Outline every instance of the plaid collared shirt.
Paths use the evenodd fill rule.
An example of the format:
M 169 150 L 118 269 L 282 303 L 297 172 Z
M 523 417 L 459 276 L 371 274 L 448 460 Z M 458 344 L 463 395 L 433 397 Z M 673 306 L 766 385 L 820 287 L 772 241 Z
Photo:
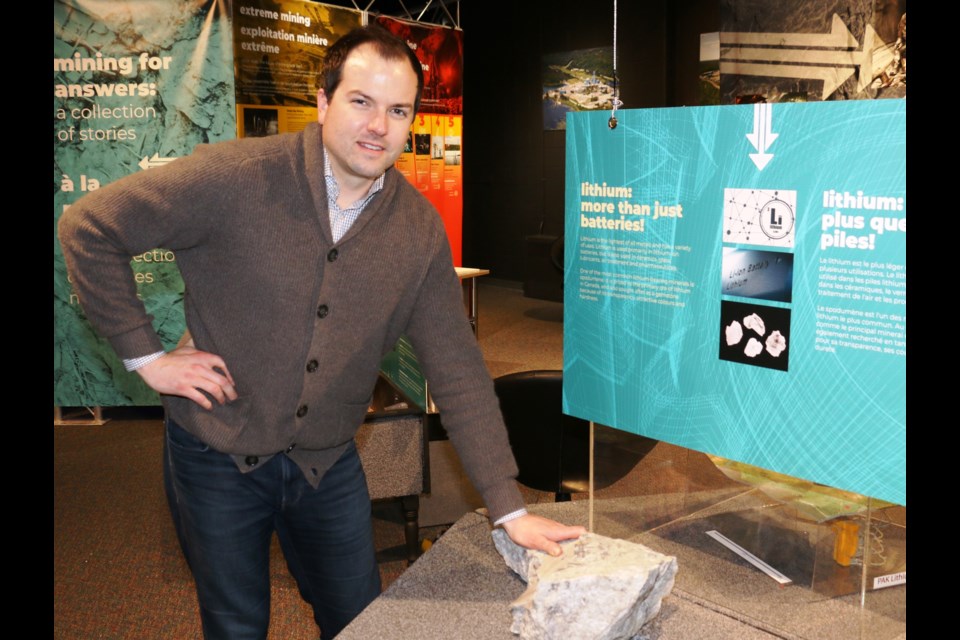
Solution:
M 334 242 L 338 242 L 347 232 L 360 215 L 373 196 L 383 188 L 385 174 L 381 174 L 374 182 L 365 196 L 348 207 L 340 208 L 337 202 L 340 193 L 338 185 L 333 175 L 329 159 L 329 152 L 324 148 L 324 175 L 326 182 L 328 197 L 329 219 Z

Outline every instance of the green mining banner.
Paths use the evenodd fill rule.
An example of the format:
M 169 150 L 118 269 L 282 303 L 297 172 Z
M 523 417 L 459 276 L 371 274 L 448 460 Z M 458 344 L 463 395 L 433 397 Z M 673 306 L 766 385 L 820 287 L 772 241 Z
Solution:
M 145 171 L 190 153 L 197 144 L 236 137 L 229 2 L 212 0 L 202 3 L 184 1 L 130 0 L 121 3 L 90 0 L 54 0 L 54 406 L 103 406 L 159 404 L 159 398 L 134 374 L 127 373 L 107 342 L 93 333 L 69 281 L 56 232 L 57 221 L 64 210 L 84 194 L 131 173 Z M 172 348 L 183 333 L 183 287 L 173 252 L 159 248 L 133 258 L 131 275 L 165 345 Z
M 896 503 L 906 504 L 906 99 L 622 110 L 616 128 L 608 127 L 609 112 L 571 113 L 567 125 L 564 364 L 564 409 L 569 414 L 719 456 Z

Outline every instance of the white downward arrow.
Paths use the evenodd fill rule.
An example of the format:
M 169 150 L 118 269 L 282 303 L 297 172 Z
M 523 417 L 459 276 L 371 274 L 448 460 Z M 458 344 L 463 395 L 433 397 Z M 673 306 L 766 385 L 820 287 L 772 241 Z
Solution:
M 174 160 L 177 158 L 160 158 L 156 152 L 152 158 L 147 156 L 146 156 L 138 163 L 141 169 L 144 170 L 161 166 Z
M 772 132 L 772 104 L 766 103 L 756 103 L 754 107 L 754 116 L 753 131 L 745 136 L 757 152 L 749 155 L 757 167 L 761 172 L 772 158 L 773 154 L 765 153 L 777 138 L 778 134 Z

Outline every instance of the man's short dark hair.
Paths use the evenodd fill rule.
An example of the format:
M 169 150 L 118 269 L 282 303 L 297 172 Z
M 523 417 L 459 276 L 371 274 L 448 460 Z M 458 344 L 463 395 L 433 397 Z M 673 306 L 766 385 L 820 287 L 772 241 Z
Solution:
M 414 107 L 415 114 L 419 109 L 424 80 L 421 64 L 412 49 L 403 41 L 376 23 L 365 26 L 356 28 L 340 38 L 328 49 L 324 62 L 321 78 L 327 99 L 331 99 L 341 80 L 343 66 L 350 53 L 362 45 L 371 44 L 382 58 L 389 60 L 408 60 L 417 78 L 417 89 Z

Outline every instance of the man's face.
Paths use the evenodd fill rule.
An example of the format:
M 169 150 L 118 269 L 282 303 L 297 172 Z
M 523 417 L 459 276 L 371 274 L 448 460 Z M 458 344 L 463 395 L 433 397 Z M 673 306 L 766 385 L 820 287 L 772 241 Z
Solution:
M 347 58 L 342 69 L 341 80 L 332 97 L 327 97 L 322 89 L 318 93 L 318 120 L 323 126 L 322 137 L 330 158 L 331 167 L 343 195 L 362 197 L 375 179 L 394 163 L 402 152 L 413 117 L 417 86 L 417 79 L 407 60 L 386 60 L 380 56 L 372 45 L 365 44 L 355 49 Z

